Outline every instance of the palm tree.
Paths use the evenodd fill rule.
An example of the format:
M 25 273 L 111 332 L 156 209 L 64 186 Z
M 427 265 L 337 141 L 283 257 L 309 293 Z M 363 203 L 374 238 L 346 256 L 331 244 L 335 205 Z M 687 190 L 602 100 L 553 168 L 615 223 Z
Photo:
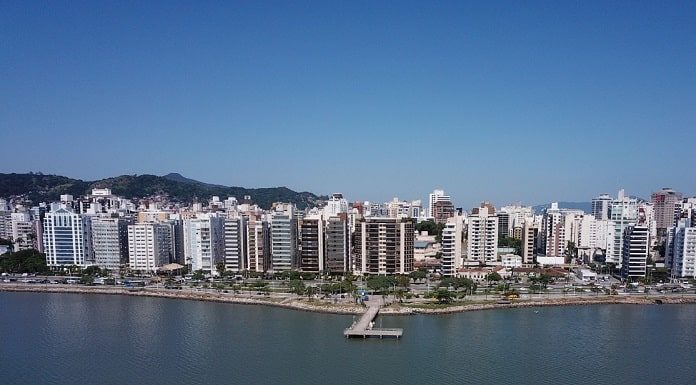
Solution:
M 400 301 L 398 302 L 403 302 L 403 300 L 405 293 L 403 289 L 397 289 L 394 294 L 396 299 Z

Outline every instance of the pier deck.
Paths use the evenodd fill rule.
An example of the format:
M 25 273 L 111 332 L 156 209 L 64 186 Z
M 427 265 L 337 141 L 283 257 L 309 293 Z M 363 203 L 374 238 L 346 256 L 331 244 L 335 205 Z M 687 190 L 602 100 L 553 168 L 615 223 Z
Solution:
M 363 314 L 359 320 L 355 322 L 348 328 L 344 330 L 344 335 L 346 338 L 355 337 L 361 337 L 365 338 L 370 337 L 377 337 L 381 338 L 388 337 L 396 337 L 397 339 L 401 337 L 403 333 L 403 329 L 399 328 L 375 328 L 371 327 L 371 323 L 376 317 L 380 309 L 380 305 L 370 305 L 367 311 Z

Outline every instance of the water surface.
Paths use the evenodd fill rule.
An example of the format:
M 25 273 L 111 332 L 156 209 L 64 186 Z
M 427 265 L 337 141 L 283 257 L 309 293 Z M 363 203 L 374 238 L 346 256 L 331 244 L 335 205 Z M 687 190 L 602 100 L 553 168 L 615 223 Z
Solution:
M 352 322 L 352 316 L 313 313 L 261 306 L 213 303 L 157 298 L 76 294 L 0 292 L 0 384 L 399 384 L 623 384 L 692 383 L 696 348 L 696 305 L 604 305 L 493 310 L 458 314 L 384 317 L 380 321 L 384 327 L 403 327 L 405 336 L 400 340 L 345 340 L 341 331 Z

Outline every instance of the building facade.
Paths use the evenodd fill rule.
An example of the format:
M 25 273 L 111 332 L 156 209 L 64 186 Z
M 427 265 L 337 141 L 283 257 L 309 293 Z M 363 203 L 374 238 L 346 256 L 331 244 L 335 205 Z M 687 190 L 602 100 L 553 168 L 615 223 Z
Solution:
M 44 216 L 44 228 L 43 241 L 47 264 L 50 267 L 56 267 L 76 265 L 81 267 L 85 265 L 85 243 L 83 229 L 83 223 L 81 215 L 77 214 L 66 208 L 62 207 L 48 213 Z
M 216 268 L 218 263 L 223 262 L 224 256 L 224 223 L 223 218 L 213 215 L 207 216 L 208 215 L 184 220 L 184 237 L 185 257 L 187 264 L 191 266 L 191 271 L 196 271 L 201 270 L 205 273 L 215 275 L 219 274 Z
M 91 221 L 91 233 L 92 249 L 95 265 L 101 268 L 116 270 L 120 268 L 121 264 L 125 263 L 128 260 L 122 260 L 122 235 L 124 223 L 117 218 L 105 217 L 94 217 Z M 127 235 L 127 224 L 125 226 Z
M 497 261 L 498 245 L 498 218 L 495 214 L 495 210 L 490 204 L 484 203 L 478 208 L 474 208 L 471 215 L 467 218 L 468 222 L 467 231 L 467 261 L 476 261 L 483 264 L 492 263 Z
M 347 215 L 343 214 L 338 216 L 327 218 L 325 225 L 325 251 L 326 265 L 325 269 L 330 273 L 344 273 L 350 271 L 350 234 L 347 219 Z
M 690 227 L 688 221 L 684 221 L 674 229 L 674 236 L 671 247 L 672 249 L 672 258 L 670 262 L 671 268 L 671 276 L 675 278 L 692 278 L 696 277 L 696 227 Z
M 277 272 L 290 271 L 297 266 L 297 222 L 295 217 L 294 208 L 291 204 L 277 204 L 270 216 L 270 225 L 271 255 L 270 272 Z
M 415 226 L 411 219 L 379 218 L 373 217 L 364 219 L 356 224 L 353 246 L 353 254 L 355 259 L 356 273 L 361 274 L 381 275 L 394 274 L 408 274 L 413 270 L 414 252 Z
M 224 255 L 225 269 L 229 271 L 238 272 L 245 270 L 246 252 L 246 220 L 244 216 L 238 215 L 224 220 Z
M 621 272 L 623 278 L 633 280 L 646 277 L 647 260 L 649 253 L 649 230 L 647 226 L 643 225 L 629 225 L 624 230 L 622 254 Z
M 156 272 L 158 268 L 168 263 L 172 254 L 171 245 L 171 227 L 165 224 L 151 223 L 127 225 L 129 257 L 128 265 L 131 270 L 135 270 L 143 272 Z
M 450 277 L 456 276 L 457 272 L 463 265 L 463 256 L 465 245 L 465 218 L 461 216 L 456 216 L 449 219 L 443 228 L 441 240 L 441 273 L 443 276 Z
M 321 216 L 317 215 L 310 215 L 299 220 L 298 232 L 299 266 L 300 270 L 308 272 L 322 272 L 326 269 L 325 260 L 325 247 L 324 222 Z

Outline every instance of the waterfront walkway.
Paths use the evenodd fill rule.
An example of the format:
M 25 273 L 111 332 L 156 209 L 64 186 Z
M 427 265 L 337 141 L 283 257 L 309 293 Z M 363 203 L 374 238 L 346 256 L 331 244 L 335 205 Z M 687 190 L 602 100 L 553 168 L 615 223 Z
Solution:
M 344 330 L 344 335 L 346 338 L 355 337 L 361 337 L 365 338 L 370 337 L 377 337 L 381 338 L 388 337 L 396 337 L 397 339 L 401 337 L 403 333 L 403 329 L 399 328 L 374 328 L 372 327 L 374 319 L 376 318 L 382 305 L 381 301 L 379 302 L 370 304 L 366 312 L 361 316 L 359 320 L 353 323 L 350 327 Z

